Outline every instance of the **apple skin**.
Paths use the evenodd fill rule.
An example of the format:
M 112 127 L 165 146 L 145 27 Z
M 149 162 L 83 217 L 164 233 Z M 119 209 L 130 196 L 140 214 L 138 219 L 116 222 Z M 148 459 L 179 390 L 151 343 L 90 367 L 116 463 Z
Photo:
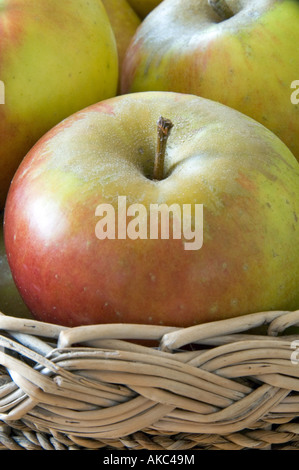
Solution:
M 119 96 L 94 105 L 74 114 L 56 126 L 37 142 L 22 162 L 12 181 L 5 210 L 5 242 L 8 259 L 15 282 L 26 304 L 37 319 L 69 326 L 100 323 L 135 323 L 186 326 L 266 310 L 291 310 L 299 307 L 299 255 L 298 232 L 299 197 L 299 164 L 287 147 L 270 131 L 250 118 L 221 104 L 195 96 L 168 92 L 146 92 Z M 113 204 L 117 212 L 118 196 L 126 196 L 128 204 L 141 203 L 148 209 L 151 203 L 204 204 L 204 241 L 201 250 L 184 250 L 183 239 L 98 239 L 94 233 L 99 217 L 95 216 L 96 206 L 105 203 Z M 165 178 L 160 181 L 151 179 L 157 137 L 156 122 L 160 115 L 169 118 L 174 125 L 168 141 L 165 163 Z
M 126 0 L 102 0 L 102 1 L 107 13 L 115 36 L 118 54 L 119 75 L 118 90 L 118 95 L 120 92 L 120 79 L 122 72 L 122 65 L 126 51 L 137 29 L 141 25 L 141 20 Z
M 155 8 L 160 4 L 162 0 L 128 0 L 128 2 L 141 19 L 143 19 Z
M 291 103 L 291 84 L 298 75 L 299 65 L 298 45 L 299 41 L 299 2 L 295 0 L 244 0 L 239 6 L 228 0 L 235 15 L 226 21 L 221 21 L 207 0 L 164 0 L 144 21 L 136 33 L 129 47 L 124 61 L 121 82 L 121 93 L 155 90 L 180 92 L 194 94 L 217 101 L 236 109 L 263 124 L 278 136 L 290 149 L 299 161 L 299 105 Z
M 3 225 L 3 210 L 0 214 L 0 312 L 7 315 L 24 318 L 33 319 L 31 313 L 25 304 L 14 282 L 9 265 L 7 259 L 4 242 Z
M 14 174 L 23 157 L 43 134 L 63 119 L 77 111 L 100 100 L 115 96 L 117 91 L 118 73 L 117 50 L 112 28 L 102 3 L 97 0 L 61 0 L 7 0 L 0 5 L 0 79 L 5 83 L 5 104 L 0 106 L 0 206 L 3 210 L 9 185 Z

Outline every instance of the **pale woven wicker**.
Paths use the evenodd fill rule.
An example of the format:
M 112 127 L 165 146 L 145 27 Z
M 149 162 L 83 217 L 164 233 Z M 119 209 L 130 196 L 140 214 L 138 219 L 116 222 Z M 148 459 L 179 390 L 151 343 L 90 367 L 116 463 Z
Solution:
M 299 449 L 299 352 L 299 335 L 290 335 L 290 326 L 299 325 L 299 311 L 291 312 L 272 311 L 258 313 L 183 329 L 157 326 L 116 324 L 67 328 L 31 320 L 0 315 L 0 448 L 16 450 L 112 449 L 183 450 Z M 267 328 L 258 334 L 252 329 L 263 326 Z M 155 340 L 151 344 L 140 340 Z

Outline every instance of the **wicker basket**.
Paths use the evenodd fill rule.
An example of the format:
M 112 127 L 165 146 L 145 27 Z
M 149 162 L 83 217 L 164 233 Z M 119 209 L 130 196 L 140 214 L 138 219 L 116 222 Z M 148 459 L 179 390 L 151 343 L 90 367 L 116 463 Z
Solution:
M 288 334 L 291 326 L 299 325 L 299 311 L 292 312 L 272 311 L 258 313 L 183 329 L 158 326 L 114 324 L 69 328 L 0 314 L 0 448 L 15 450 L 117 449 L 122 450 L 183 450 L 299 449 L 299 352 L 299 336 Z

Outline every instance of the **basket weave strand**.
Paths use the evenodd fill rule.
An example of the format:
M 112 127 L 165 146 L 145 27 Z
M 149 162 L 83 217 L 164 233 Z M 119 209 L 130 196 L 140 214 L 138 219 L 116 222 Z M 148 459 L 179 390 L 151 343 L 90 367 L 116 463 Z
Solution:
M 183 329 L 150 325 L 97 325 L 68 328 L 36 321 L 0 315 L 0 449 L 27 450 L 43 449 L 50 450 L 75 449 L 165 449 L 169 450 L 204 449 L 221 449 L 236 450 L 249 448 L 260 449 L 276 448 L 298 450 L 299 443 L 299 353 L 297 366 L 295 349 L 299 336 L 286 334 L 286 329 L 299 325 L 299 311 L 292 312 L 276 311 L 258 313 Z M 253 334 L 253 328 L 266 327 L 266 334 Z M 144 341 L 156 341 L 155 346 Z

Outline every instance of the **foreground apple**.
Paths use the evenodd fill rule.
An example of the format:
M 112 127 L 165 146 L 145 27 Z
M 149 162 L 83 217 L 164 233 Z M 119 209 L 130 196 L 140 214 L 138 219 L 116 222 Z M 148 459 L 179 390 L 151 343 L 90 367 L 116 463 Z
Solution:
M 16 283 L 25 302 L 36 317 L 41 320 L 72 325 L 106 322 L 147 323 L 184 326 L 269 309 L 293 309 L 299 307 L 299 255 L 298 232 L 299 197 L 299 164 L 286 146 L 265 127 L 238 112 L 218 103 L 195 96 L 162 92 L 146 92 L 119 96 L 94 105 L 70 117 L 51 130 L 37 143 L 22 162 L 12 182 L 5 211 L 5 240 L 9 263 Z M 172 220 L 170 209 L 174 203 L 182 212 L 181 226 L 188 227 L 190 210 L 192 224 L 180 239 L 176 228 L 170 225 L 169 237 L 161 238 L 167 231 L 162 221 L 152 230 L 150 216 L 154 204 L 169 209 L 169 225 Z M 202 226 L 197 211 L 203 204 L 203 245 L 200 238 Z M 173 211 L 173 222 L 179 220 L 177 211 Z M 159 235 L 154 236 L 159 224 Z
M 118 93 L 120 90 L 120 79 L 122 72 L 122 65 L 126 51 L 137 29 L 141 23 L 141 20 L 126 0 L 102 0 L 102 1 L 107 13 L 115 36 L 118 54 L 119 74 L 119 84 Z
M 299 69 L 299 2 L 295 0 L 245 0 L 239 3 L 229 0 L 164 0 L 142 23 L 129 47 L 123 68 L 121 89 L 123 93 L 153 90 L 160 90 L 190 93 L 215 100 L 234 108 L 262 123 L 283 140 L 299 161 L 299 106 L 292 103 L 291 96 L 293 92 L 291 85 L 298 77 Z
M 14 173 L 23 157 L 36 141 L 48 130 L 63 119 L 76 111 L 105 98 L 115 96 L 117 89 L 118 72 L 117 53 L 114 35 L 106 12 L 101 2 L 97 0 L 84 0 L 80 2 L 69 0 L 8 0 L 0 2 L 0 80 L 5 84 L 5 104 L 0 106 L 0 205 L 3 209 L 8 188 Z
M 154 8 L 160 4 L 162 0 L 128 0 L 128 2 L 137 13 L 141 19 L 144 19 Z
M 3 229 L 3 210 L 0 214 L 0 312 L 9 315 L 17 317 L 26 318 L 32 318 L 31 313 L 25 304 L 14 282 L 9 265 L 7 259 L 4 242 Z

